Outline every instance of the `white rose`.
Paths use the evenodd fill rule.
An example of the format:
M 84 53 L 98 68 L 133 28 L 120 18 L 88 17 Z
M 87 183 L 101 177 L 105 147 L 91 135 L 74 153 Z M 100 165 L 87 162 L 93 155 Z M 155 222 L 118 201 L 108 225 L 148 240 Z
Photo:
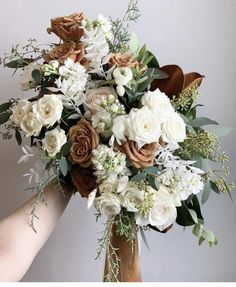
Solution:
M 33 110 L 41 122 L 44 126 L 51 126 L 61 119 L 61 116 L 63 108 L 63 104 L 61 99 L 59 95 L 51 94 L 47 95 L 45 95 L 36 102 L 33 106 Z
M 26 91 L 36 87 L 37 85 L 37 84 L 33 78 L 32 75 L 33 70 L 39 70 L 41 73 L 41 65 L 36 63 L 37 62 L 33 62 L 23 68 L 23 71 L 21 76 L 20 79 L 21 90 L 22 90 Z
M 88 90 L 85 94 L 85 98 L 84 105 L 86 109 L 87 109 L 92 113 L 94 113 L 101 110 L 102 109 L 101 105 L 102 103 L 102 101 L 105 97 L 105 99 L 111 95 L 115 97 L 113 98 L 117 98 L 117 95 L 114 89 L 109 87 L 100 87 L 100 88 Z
M 26 100 L 21 100 L 11 108 L 12 112 L 11 119 L 15 124 L 20 125 L 23 120 L 24 116 L 26 116 L 32 109 L 32 103 Z
M 144 200 L 145 196 L 145 192 L 144 190 L 140 190 L 137 185 L 133 182 L 129 182 L 126 188 L 123 198 L 123 205 L 128 211 L 133 212 L 138 212 L 139 208 Z
M 43 145 L 43 150 L 46 150 L 48 153 L 49 157 L 55 157 L 56 154 L 60 152 L 62 146 L 67 142 L 67 138 L 65 134 L 65 131 L 61 129 L 56 128 L 52 130 L 45 133 L 45 137 L 42 141 Z
M 108 192 L 104 193 L 95 199 L 94 204 L 97 210 L 103 214 L 109 216 L 113 216 L 119 214 L 121 210 L 121 205 L 120 207 L 121 201 L 118 195 L 111 193 Z
M 128 135 L 129 139 L 134 141 L 137 142 L 139 148 L 141 148 L 143 145 L 155 142 L 158 142 L 161 135 L 161 128 L 160 123 L 155 116 L 147 107 L 144 107 L 140 109 L 132 109 L 129 114 L 128 117 L 129 122 L 128 123 Z
M 128 125 L 128 119 L 126 115 L 122 115 L 122 116 L 115 117 L 113 120 L 112 132 L 113 132 L 115 137 L 118 144 L 121 145 L 121 141 L 126 141 L 126 137 Z
M 162 137 L 165 142 L 170 143 L 177 144 L 178 142 L 182 142 L 185 140 L 186 136 L 186 125 L 183 120 L 177 112 L 175 112 L 171 114 L 169 118 L 164 121 L 162 125 Z
M 149 212 L 148 219 L 150 224 L 157 227 L 160 231 L 162 231 L 169 226 L 175 222 L 177 215 L 177 211 L 174 202 L 172 198 L 166 189 L 162 186 L 160 186 L 158 191 L 154 193 L 153 201 L 154 199 L 153 206 Z
M 25 115 L 20 125 L 21 129 L 25 132 L 27 137 L 32 136 L 38 136 L 42 128 L 42 126 L 41 122 L 33 112 L 29 112 L 29 113 Z
M 108 192 L 111 193 L 119 193 L 123 192 L 123 191 L 126 187 L 128 183 L 128 176 L 123 176 L 119 177 L 115 176 L 110 176 L 107 180 L 101 181 L 103 182 L 99 185 L 99 189 L 100 193 Z
M 131 68 L 127 67 L 116 67 L 113 72 L 113 76 L 117 84 L 118 85 L 122 85 L 122 86 L 126 85 L 132 80 L 133 76 L 133 74 Z
M 174 111 L 174 109 L 171 104 L 170 99 L 163 93 L 158 89 L 152 92 L 150 91 L 148 92 L 142 97 L 141 102 L 143 105 L 148 107 L 155 115 L 161 121 L 164 119 L 168 118 Z

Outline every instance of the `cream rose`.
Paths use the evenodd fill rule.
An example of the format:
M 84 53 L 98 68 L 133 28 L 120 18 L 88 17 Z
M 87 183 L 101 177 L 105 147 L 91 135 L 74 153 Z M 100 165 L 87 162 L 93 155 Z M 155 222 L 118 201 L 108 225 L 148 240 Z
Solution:
M 105 192 L 107 193 L 104 193 L 100 196 L 95 199 L 94 204 L 96 209 L 103 214 L 109 216 L 109 217 L 112 216 L 119 214 L 121 210 L 121 201 L 118 195 L 109 192 Z
M 26 91 L 34 88 L 38 85 L 37 84 L 33 78 L 32 75 L 33 70 L 37 70 L 41 71 L 41 65 L 34 62 L 33 62 L 23 68 L 23 72 L 20 78 L 20 82 L 21 90 Z
M 52 130 L 45 133 L 45 137 L 42 141 L 43 145 L 43 150 L 46 150 L 50 158 L 57 156 L 55 155 L 60 152 L 62 146 L 67 142 L 67 138 L 65 134 L 65 131 L 61 129 L 56 128 Z
M 20 100 L 18 103 L 13 106 L 11 110 L 12 110 L 11 120 L 17 125 L 20 125 L 23 120 L 23 119 L 32 109 L 32 103 L 26 100 Z
M 179 142 L 183 142 L 185 140 L 186 136 L 186 125 L 183 120 L 177 112 L 175 112 L 171 114 L 169 118 L 164 121 L 162 125 L 162 137 L 164 142 L 176 144 Z
M 175 222 L 177 215 L 177 211 L 174 202 L 172 198 L 164 187 L 160 186 L 159 191 L 154 193 L 154 199 L 153 206 L 150 211 L 148 216 L 149 222 L 151 225 L 155 226 L 161 231 L 162 231 Z
M 129 182 L 125 190 L 125 192 L 123 196 L 123 205 L 128 211 L 133 212 L 138 212 L 139 208 L 144 200 L 145 196 L 145 191 L 138 188 L 137 184 L 133 182 Z
M 42 126 L 41 122 L 38 118 L 33 112 L 29 112 L 29 113 L 25 115 L 20 125 L 21 129 L 26 133 L 26 137 L 34 136 L 38 136 L 42 128 Z
M 161 127 L 160 123 L 155 116 L 147 107 L 144 107 L 140 109 L 132 109 L 129 114 L 128 117 L 128 138 L 138 143 L 138 148 L 141 148 L 143 145 L 155 142 L 159 142 L 159 139 L 161 135 Z
M 101 107 L 102 101 L 103 99 L 108 97 L 111 95 L 117 98 L 117 95 L 114 89 L 109 87 L 100 87 L 100 88 L 88 90 L 85 94 L 85 98 L 84 105 L 86 109 L 88 109 L 91 113 L 95 113 L 101 110 L 103 108 Z
M 49 94 L 51 95 L 45 95 L 36 102 L 33 106 L 33 111 L 38 118 L 44 126 L 51 126 L 61 119 L 61 116 L 63 108 L 63 104 L 61 99 L 59 95 Z
M 143 105 L 148 107 L 155 115 L 158 119 L 160 121 L 162 121 L 167 118 L 174 112 L 174 108 L 172 106 L 170 101 L 168 97 L 158 89 L 152 92 L 150 91 L 148 92 L 142 97 L 141 102 Z
M 155 190 L 149 186 L 148 188 L 148 192 L 153 195 L 152 196 L 152 204 L 150 209 L 148 213 L 144 215 L 144 214 L 140 213 L 136 213 L 136 224 L 142 226 L 148 225 L 149 224 L 153 226 L 156 226 L 161 232 L 175 222 L 177 215 L 177 211 L 174 202 L 172 198 L 166 189 L 162 186 L 160 186 L 158 191 Z

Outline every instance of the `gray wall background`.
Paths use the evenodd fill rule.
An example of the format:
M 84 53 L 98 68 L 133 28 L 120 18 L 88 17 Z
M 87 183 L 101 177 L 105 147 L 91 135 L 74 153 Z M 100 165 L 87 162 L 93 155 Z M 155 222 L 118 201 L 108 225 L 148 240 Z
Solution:
M 140 42 L 144 42 L 157 56 L 161 65 L 177 63 L 186 71 L 198 71 L 206 76 L 201 89 L 202 95 L 200 102 L 206 105 L 202 110 L 203 114 L 218 121 L 224 126 L 235 127 L 236 87 L 236 43 L 235 32 L 236 0 L 140 0 L 140 7 L 142 11 L 142 19 L 133 27 L 139 36 Z M 151 232 L 146 235 L 152 252 L 149 252 L 143 245 L 142 252 L 143 281 L 235 281 L 236 277 L 235 266 L 236 250 L 235 246 L 236 230 L 236 206 L 228 196 L 211 194 L 211 200 L 202 208 L 206 221 L 206 226 L 218 235 L 219 243 L 218 247 L 210 248 L 206 245 L 198 247 L 197 240 L 191 233 L 191 228 L 184 231 L 176 225 L 171 231 L 165 235 Z M 96 224 L 93 210 L 87 211 L 82 200 L 77 194 L 71 201 L 56 229 L 35 260 L 23 281 L 102 281 L 103 261 L 95 261 L 98 233 L 103 227 L 101 222 Z M 46 29 L 49 25 L 49 19 L 56 16 L 67 15 L 76 11 L 85 11 L 89 17 L 95 17 L 100 13 L 117 17 L 124 11 L 127 1 L 88 0 L 84 1 L 72 0 L 54 0 L 46 1 L 18 0 L 9 0 L 1 3 L 0 16 L 0 54 L 9 51 L 13 43 L 23 43 L 30 37 L 35 37 L 41 43 L 47 43 L 55 39 L 46 34 Z M 13 140 L 9 142 L 1 142 L 0 153 L 0 218 L 4 217 L 29 198 L 31 194 L 24 192 L 27 182 L 20 176 L 27 170 L 27 166 L 15 164 L 22 153 Z M 11 97 L 22 97 L 23 93 L 19 91 L 17 77 L 11 79 L 11 71 L 0 68 L 1 102 Z M 232 170 L 231 180 L 235 180 L 236 158 L 235 145 L 236 137 L 235 129 L 232 134 L 223 139 L 222 144 L 231 157 L 230 165 Z M 233 193 L 234 202 L 236 197 Z

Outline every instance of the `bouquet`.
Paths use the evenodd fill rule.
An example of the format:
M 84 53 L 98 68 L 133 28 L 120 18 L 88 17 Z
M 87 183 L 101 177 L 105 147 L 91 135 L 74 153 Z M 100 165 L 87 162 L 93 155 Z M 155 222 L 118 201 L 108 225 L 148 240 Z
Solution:
M 230 194 L 233 184 L 225 182 L 229 172 L 226 163 L 229 159 L 219 145 L 219 137 L 229 132 L 229 128 L 219 127 L 218 123 L 206 117 L 199 117 L 197 112 L 202 105 L 197 103 L 200 95 L 199 87 L 203 79 L 202 75 L 196 72 L 184 74 L 180 66 L 172 65 L 160 66 L 154 54 L 144 45 L 140 45 L 135 33 L 129 34 L 128 29 L 130 21 L 136 21 L 140 15 L 136 0 L 131 0 L 123 18 L 114 20 L 100 15 L 94 20 L 87 18 L 84 13 L 76 13 L 71 15 L 52 19 L 48 34 L 53 33 L 59 38 L 58 42 L 42 48 L 31 38 L 25 46 L 16 45 L 2 60 L 3 66 L 21 71 L 20 84 L 22 90 L 31 92 L 32 98 L 12 99 L 0 105 L 0 124 L 5 126 L 5 131 L 0 132 L 4 139 L 10 139 L 14 133 L 18 144 L 22 146 L 24 155 L 20 158 L 19 163 L 35 158 L 35 165 L 25 174 L 29 179 L 29 187 L 39 194 L 32 208 L 30 225 L 34 230 L 34 222 L 37 218 L 37 204 L 44 201 L 43 190 L 53 180 L 63 193 L 62 183 L 73 184 L 74 192 L 78 191 L 87 201 L 88 208 L 95 206 L 97 219 L 104 214 L 107 218 L 104 232 L 99 240 L 98 258 L 106 251 L 105 281 L 140 281 L 137 238 L 140 234 L 146 243 L 144 231 L 152 230 L 163 233 L 171 229 L 173 224 L 193 227 L 193 233 L 201 243 L 206 240 L 211 246 L 217 244 L 217 239 L 213 233 L 205 228 L 201 207 L 208 199 L 211 192 Z M 22 138 L 29 139 L 30 144 L 23 144 Z

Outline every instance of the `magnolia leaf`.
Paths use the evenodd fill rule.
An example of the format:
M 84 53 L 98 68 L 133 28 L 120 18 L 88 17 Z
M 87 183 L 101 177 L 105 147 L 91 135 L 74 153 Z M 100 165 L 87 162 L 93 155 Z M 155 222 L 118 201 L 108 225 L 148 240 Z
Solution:
M 64 177 L 65 176 L 66 176 L 68 172 L 68 164 L 66 158 L 62 157 L 59 161 L 59 166 L 61 171 Z
M 4 103 L 0 105 L 0 113 L 4 112 L 8 110 L 9 110 L 9 109 L 12 105 L 12 103 L 10 102 L 6 102 L 8 103 Z
M 8 112 L 2 112 L 4 113 L 0 113 L 0 125 L 4 124 L 5 123 L 9 120 L 10 116 L 10 113 Z
M 18 129 L 16 129 L 15 132 L 15 137 L 18 144 L 19 145 L 23 144 L 22 143 L 22 138 L 20 133 Z
M 177 207 L 177 218 L 176 220 L 177 224 L 181 225 L 182 226 L 190 226 L 195 224 L 195 222 L 192 217 L 190 212 L 189 211 L 189 210 L 185 204 L 184 203 L 181 207 Z
M 207 125 L 217 125 L 219 124 L 215 121 L 205 117 L 199 117 L 195 119 L 190 121 L 191 122 L 187 123 L 193 127 L 199 127 Z

